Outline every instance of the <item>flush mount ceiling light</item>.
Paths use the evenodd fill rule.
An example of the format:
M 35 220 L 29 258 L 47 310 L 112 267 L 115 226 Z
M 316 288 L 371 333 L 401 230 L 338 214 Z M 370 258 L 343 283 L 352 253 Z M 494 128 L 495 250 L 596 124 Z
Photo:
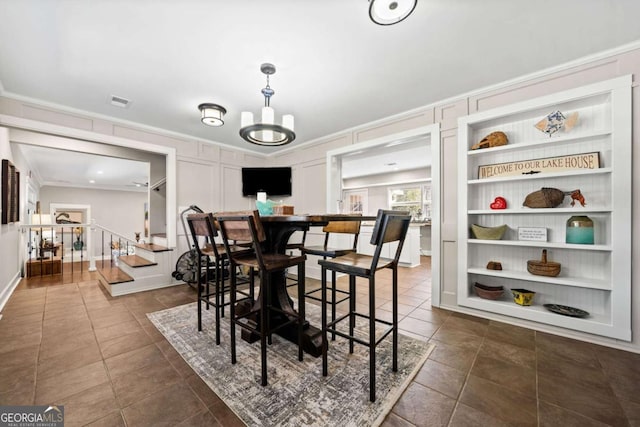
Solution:
M 198 108 L 201 112 L 201 120 L 205 125 L 217 127 L 224 125 L 224 121 L 223 118 L 225 113 L 227 112 L 225 108 L 219 105 L 210 103 L 203 103 L 198 106 Z
M 274 95 L 275 91 L 269 87 L 269 76 L 275 73 L 276 70 L 274 65 L 269 63 L 263 63 L 260 68 L 261 72 L 267 76 L 267 85 L 261 91 L 265 99 L 265 104 L 261 112 L 261 122 L 254 123 L 253 113 L 249 112 L 241 112 L 241 128 L 239 132 L 241 137 L 248 142 L 259 145 L 266 146 L 281 146 L 292 142 L 296 136 L 294 132 L 294 119 L 293 115 L 283 115 L 282 120 L 282 125 L 274 124 L 275 113 L 272 107 L 270 107 L 270 98 Z
M 369 15 L 373 22 L 380 25 L 391 25 L 402 21 L 408 17 L 414 10 L 417 4 L 417 0 L 370 0 Z

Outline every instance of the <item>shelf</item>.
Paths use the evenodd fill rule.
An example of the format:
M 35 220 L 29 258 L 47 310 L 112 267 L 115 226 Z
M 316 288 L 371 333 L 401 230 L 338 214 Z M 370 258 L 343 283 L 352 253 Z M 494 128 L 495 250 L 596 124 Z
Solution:
M 611 284 L 603 280 L 599 280 L 586 278 L 557 277 L 537 276 L 526 272 L 511 270 L 488 270 L 485 268 L 470 268 L 466 271 L 471 274 L 502 278 L 512 279 L 533 282 L 537 282 L 558 285 L 592 289 L 611 291 Z
M 612 247 L 609 245 L 578 244 L 569 244 L 562 242 L 547 242 L 531 241 L 509 240 L 493 240 L 473 239 L 471 238 L 467 240 L 469 244 L 493 245 L 504 246 L 535 247 L 546 248 L 565 249 L 592 251 L 612 252 Z
M 495 178 L 477 179 L 467 180 L 468 185 L 486 184 L 504 182 L 543 179 L 576 176 L 594 175 L 603 174 L 609 174 L 612 172 L 612 168 L 599 168 L 597 169 L 586 169 L 572 170 L 567 172 L 545 173 L 540 173 L 532 175 L 523 175 L 499 177 Z
M 536 304 L 529 306 L 521 306 L 514 303 L 512 299 L 507 300 L 511 295 L 509 291 L 505 290 L 504 300 L 489 300 L 474 296 L 467 297 L 467 305 L 473 307 L 511 316 L 574 329 L 588 329 L 600 326 L 610 328 L 608 316 L 592 314 L 584 318 L 579 318 L 567 316 L 563 316 L 549 311 L 541 305 Z
M 471 156 L 500 153 L 498 152 L 518 151 L 541 147 L 551 144 L 555 146 L 562 144 L 581 142 L 588 139 L 592 139 L 611 135 L 611 130 L 599 130 L 582 134 L 570 134 L 529 142 L 514 144 L 509 144 L 501 146 L 483 149 L 473 150 L 469 150 L 467 154 Z
M 458 119 L 458 173 L 464 178 L 458 181 L 457 227 L 458 231 L 458 277 L 456 298 L 459 306 L 621 340 L 630 341 L 632 319 L 631 234 L 628 227 L 632 222 L 632 189 L 630 184 L 632 148 L 631 74 L 613 79 L 475 113 Z M 599 152 L 603 159 L 602 168 L 544 171 L 539 173 L 507 176 L 492 176 L 477 180 L 479 165 L 494 165 L 564 156 L 581 152 Z M 557 208 L 527 208 L 518 203 L 536 187 L 556 187 L 562 189 L 581 189 L 590 201 L 586 207 L 568 205 L 566 196 Z M 485 300 L 476 296 L 470 283 L 476 282 L 529 288 L 537 292 L 533 307 L 521 307 L 514 303 L 509 292 L 498 301 Z M 532 124 L 554 109 L 567 112 L 579 112 L 579 123 L 573 131 L 550 137 L 538 133 Z M 568 244 L 564 242 L 567 218 L 576 215 L 590 215 L 597 223 L 596 245 Z M 556 252 L 564 267 L 558 277 L 532 275 L 526 270 L 527 261 L 546 248 Z M 508 224 L 510 229 L 504 240 L 472 239 L 469 229 L 474 222 L 490 226 Z M 470 150 L 480 134 L 486 135 L 498 130 L 507 132 L 510 140 L 507 145 L 477 150 Z M 568 317 L 549 312 L 543 307 L 543 303 L 555 303 L 573 306 L 592 313 L 601 313 L 584 319 Z M 516 240 L 518 226 L 529 227 L 545 227 L 552 242 Z M 510 209 L 490 210 L 489 205 L 498 194 L 508 200 Z M 491 259 L 499 260 L 506 270 L 486 270 L 485 263 Z
M 569 207 L 567 208 L 543 208 L 499 209 L 491 209 L 471 210 L 467 211 L 469 215 L 494 215 L 529 214 L 571 214 L 608 213 L 612 211 L 610 208 L 583 208 Z

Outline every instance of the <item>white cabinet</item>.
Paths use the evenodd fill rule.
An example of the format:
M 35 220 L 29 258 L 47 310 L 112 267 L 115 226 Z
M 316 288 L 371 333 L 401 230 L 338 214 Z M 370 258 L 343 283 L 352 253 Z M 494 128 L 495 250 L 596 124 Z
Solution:
M 594 334 L 630 341 L 631 336 L 631 93 L 631 75 L 459 118 L 459 140 L 458 231 L 458 305 Z M 599 152 L 599 169 L 573 169 L 506 176 L 479 177 L 479 166 L 507 164 L 576 155 Z M 556 188 L 566 192 L 580 189 L 586 200 L 586 206 L 570 206 L 570 196 L 555 208 L 529 208 L 522 205 L 526 195 L 543 187 Z M 595 244 L 565 244 L 566 221 L 573 215 L 588 215 L 595 223 Z M 578 124 L 569 131 L 559 131 L 550 137 L 533 126 L 555 109 L 565 113 L 578 113 Z M 556 277 L 532 275 L 527 270 L 527 260 L 540 259 L 542 249 L 547 249 L 550 261 L 561 263 L 561 273 Z M 509 225 L 501 240 L 474 239 L 469 229 L 472 223 L 487 226 Z M 482 299 L 474 294 L 475 281 L 487 285 L 502 285 L 505 289 L 505 295 L 499 300 Z M 472 150 L 472 146 L 495 130 L 505 132 L 509 140 L 508 145 Z M 547 229 L 547 242 L 518 240 L 518 227 L 543 227 Z M 583 318 L 564 316 L 548 311 L 543 304 L 556 304 L 579 308 L 591 314 Z M 514 303 L 511 288 L 523 288 L 536 292 L 532 306 L 520 306 Z M 490 205 L 498 195 L 507 199 L 507 210 L 491 210 Z M 486 269 L 488 261 L 500 261 L 503 269 L 499 271 Z
M 414 267 L 420 265 L 420 226 L 410 225 L 399 259 L 399 264 L 408 267 Z M 373 228 L 372 226 L 362 226 L 360 232 L 358 243 L 358 252 L 365 254 L 372 255 L 376 247 L 370 244 Z M 384 245 L 380 256 L 386 258 L 391 258 L 395 253 L 397 246 L 397 242 L 393 242 Z

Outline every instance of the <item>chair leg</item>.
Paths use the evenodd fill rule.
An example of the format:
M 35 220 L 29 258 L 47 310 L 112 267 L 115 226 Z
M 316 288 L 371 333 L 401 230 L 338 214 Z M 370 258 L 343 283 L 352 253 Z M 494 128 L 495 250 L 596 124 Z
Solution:
M 303 361 L 303 333 L 305 314 L 305 261 L 298 264 L 297 274 L 298 304 L 298 357 L 299 361 Z
M 215 302 L 214 306 L 215 308 L 215 312 L 216 326 L 215 324 L 216 332 L 216 344 L 219 345 L 220 343 L 220 309 L 224 307 L 220 305 L 219 295 L 220 291 L 220 284 L 218 280 L 217 272 L 218 264 L 218 260 L 215 260 L 216 273 L 215 282 Z M 207 301 L 209 298 L 207 296 Z
M 327 308 L 327 304 L 326 297 L 327 299 L 326 280 L 326 268 L 322 266 L 321 271 L 321 317 L 322 359 L 322 375 L 327 377 L 328 373 L 327 348 L 328 347 L 327 336 L 327 316 L 326 312 Z
M 198 254 L 198 259 L 197 264 L 198 268 L 197 285 L 197 311 L 198 309 L 197 318 L 197 325 L 198 331 L 202 331 L 202 312 L 201 314 L 202 308 L 202 286 L 203 286 L 201 278 L 201 274 L 198 273 L 201 271 L 201 258 Z
M 205 284 L 206 290 L 205 288 L 206 300 L 206 310 L 209 310 L 210 306 L 209 298 L 210 292 L 210 261 L 208 255 L 206 258 L 205 279 Z M 200 277 L 202 272 L 200 268 L 198 273 Z
M 255 289 L 254 291 L 255 286 L 254 269 L 250 267 L 249 274 L 249 284 L 250 288 L 249 292 L 250 298 L 252 302 L 255 301 Z
M 393 307 L 392 312 L 392 329 L 393 327 L 392 338 L 393 342 L 392 347 L 393 355 L 392 368 L 393 372 L 397 372 L 398 346 L 398 278 L 397 267 L 394 267 L 392 271 L 392 293 L 393 291 L 392 300 Z
M 221 270 L 220 265 L 220 260 L 216 258 L 215 263 L 215 275 L 216 291 L 215 289 L 216 297 L 216 309 L 217 311 L 221 310 L 219 317 L 224 317 L 224 306 L 221 293 L 224 294 L 224 283 L 223 278 L 221 282 L 220 273 Z
M 375 384 L 376 358 L 375 349 L 376 351 L 375 328 L 375 277 L 372 275 L 369 279 L 369 355 L 370 361 L 369 360 L 370 379 L 370 401 L 375 402 L 375 393 L 376 389 Z
M 236 341 L 235 326 L 236 318 L 235 295 L 236 279 L 235 270 L 232 270 L 230 285 L 230 335 L 231 357 L 231 363 L 234 364 L 236 363 Z
M 270 337 L 269 329 L 267 324 L 268 320 L 268 299 L 267 295 L 269 288 L 268 279 L 266 278 L 267 274 L 261 270 L 261 291 L 260 293 L 261 297 L 260 318 L 261 362 L 261 386 L 267 386 L 267 335 Z
M 219 263 L 217 259 L 216 262 L 217 267 L 216 276 L 216 280 L 219 280 L 221 285 L 219 294 L 220 292 L 219 306 L 221 309 L 221 317 L 224 317 L 224 309 L 225 305 L 224 301 L 225 299 L 224 284 L 224 261 L 221 259 Z
M 332 294 L 331 315 L 331 321 L 334 322 L 336 318 L 336 303 L 337 299 L 336 288 L 336 271 L 332 269 Z M 332 332 L 332 336 L 330 340 L 335 341 L 336 336 L 335 332 Z
M 355 292 L 356 276 L 350 274 L 349 279 L 349 337 L 349 353 L 354 353 L 354 340 L 353 340 L 355 325 L 356 296 Z

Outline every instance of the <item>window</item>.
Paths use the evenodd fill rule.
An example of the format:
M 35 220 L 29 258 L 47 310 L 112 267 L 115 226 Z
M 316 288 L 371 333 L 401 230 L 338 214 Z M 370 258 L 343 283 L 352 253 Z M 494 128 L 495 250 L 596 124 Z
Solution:
M 350 213 L 359 214 L 364 214 L 368 212 L 367 208 L 368 196 L 368 192 L 365 188 L 364 190 L 345 190 L 343 193 L 343 201 L 339 201 L 344 204 L 343 209 L 339 208 L 339 210 L 343 210 L 342 214 L 343 213 L 352 214 Z
M 396 187 L 389 189 L 389 207 L 393 210 L 409 211 L 414 220 L 430 219 L 431 215 L 431 188 L 429 183 L 424 185 L 417 185 L 402 187 Z

